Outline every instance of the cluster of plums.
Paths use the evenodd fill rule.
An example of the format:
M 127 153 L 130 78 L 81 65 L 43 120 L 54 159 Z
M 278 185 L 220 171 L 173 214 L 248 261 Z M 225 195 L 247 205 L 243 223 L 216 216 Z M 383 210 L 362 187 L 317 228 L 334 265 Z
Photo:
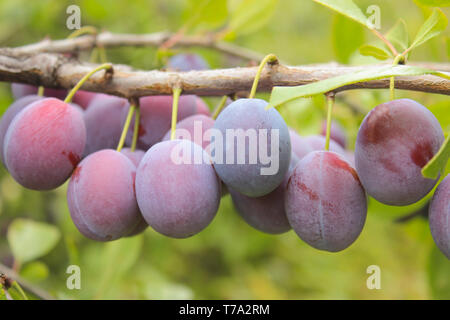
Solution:
M 325 151 L 325 127 L 321 135 L 302 137 L 288 127 L 276 109 L 266 110 L 267 102 L 259 99 L 241 99 L 231 102 L 214 121 L 202 99 L 193 95 L 182 95 L 179 102 L 176 136 L 182 128 L 196 138 L 170 140 L 170 123 L 173 99 L 169 96 L 150 96 L 140 98 L 140 119 L 136 151 L 127 148 L 115 152 L 129 107 L 128 101 L 117 97 L 81 91 L 75 95 L 73 105 L 59 100 L 66 92 L 46 90 L 44 94 L 55 96 L 51 99 L 34 95 L 37 88 L 13 83 L 12 88 L 16 100 L 5 113 L 0 123 L 1 159 L 14 179 L 29 189 L 46 190 L 58 187 L 70 178 L 67 196 L 71 216 L 80 233 L 93 240 L 106 241 L 139 234 L 149 225 L 159 233 L 176 238 L 189 237 L 203 230 L 217 214 L 221 197 L 228 191 L 238 212 L 249 225 L 265 233 L 279 234 L 293 229 L 301 239 L 317 249 L 335 252 L 345 249 L 355 241 L 363 229 L 367 212 L 367 194 L 383 203 L 391 205 L 407 205 L 417 202 L 432 190 L 437 181 L 422 177 L 421 169 L 438 151 L 444 139 L 440 124 L 430 111 L 418 103 L 408 99 L 395 100 L 376 106 L 365 118 L 359 130 L 354 154 L 346 150 L 346 134 L 335 122 L 331 128 L 330 151 Z M 274 174 L 264 175 L 260 171 L 268 165 L 258 153 L 255 162 L 249 163 L 249 139 L 245 140 L 245 162 L 218 163 L 209 149 L 207 131 L 212 128 L 226 135 L 228 129 L 266 129 L 268 153 L 278 153 L 278 169 Z M 450 178 L 446 177 L 437 189 L 430 205 L 430 228 L 437 245 L 450 259 Z M 219 150 L 225 157 L 236 157 L 236 144 L 225 139 Z M 175 149 L 193 159 L 207 159 L 201 162 L 175 163 L 172 158 Z M 276 150 L 271 150 L 271 130 L 276 130 L 279 141 Z M 133 120 L 125 141 L 131 144 L 134 129 Z M 195 123 L 202 123 L 202 134 L 194 134 Z

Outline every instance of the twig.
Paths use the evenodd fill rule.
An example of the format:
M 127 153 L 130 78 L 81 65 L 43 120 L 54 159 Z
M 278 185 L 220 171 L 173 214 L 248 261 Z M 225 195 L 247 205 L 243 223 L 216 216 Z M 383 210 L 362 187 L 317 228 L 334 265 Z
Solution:
M 71 39 L 55 40 L 45 39 L 37 43 L 15 48 L 22 53 L 64 53 L 90 50 L 97 46 L 101 46 L 105 48 L 111 48 L 127 46 L 140 47 L 159 47 L 172 38 L 173 34 L 169 32 L 163 32 L 144 34 L 123 34 L 117 33 L 103 32 L 96 35 L 86 35 Z M 177 40 L 173 47 L 205 47 L 214 49 L 229 55 L 243 59 L 250 60 L 259 61 L 263 59 L 264 55 L 228 42 L 220 41 L 216 41 L 214 37 L 210 36 L 191 36 L 181 35 Z
M 115 75 L 110 81 L 105 81 L 101 75 L 95 75 L 84 84 L 83 90 L 106 93 L 127 98 L 161 94 L 170 95 L 175 82 L 179 83 L 184 94 L 195 94 L 205 96 L 216 96 L 231 95 L 237 92 L 250 90 L 258 67 L 237 68 L 181 72 L 160 71 L 156 70 L 148 71 L 134 70 L 127 66 L 121 65 L 114 65 Z M 75 59 L 59 54 L 40 53 L 24 54 L 21 49 L 3 48 L 0 52 L 0 81 L 27 83 L 33 85 L 54 88 L 71 88 L 87 73 L 99 65 L 79 62 Z M 373 68 L 382 67 L 386 65 L 366 66 L 345 66 L 332 64 L 290 67 L 279 64 L 262 72 L 258 88 L 261 91 L 269 91 L 275 86 L 293 86 L 306 84 L 348 73 L 352 73 Z M 416 91 L 445 94 L 450 95 L 450 80 L 429 75 L 409 77 L 397 77 L 395 88 Z M 389 79 L 382 79 L 345 86 L 335 90 L 335 92 L 360 88 L 376 89 L 383 88 L 389 88 Z M 434 69 L 446 72 L 450 71 L 450 64 L 433 64 Z
M 27 281 L 23 279 L 14 271 L 6 266 L 2 264 L 0 264 L 0 273 L 4 274 L 8 277 L 18 282 L 23 288 L 39 298 L 45 300 L 54 300 L 54 296 L 53 298 L 49 293 L 42 289 L 35 286 Z

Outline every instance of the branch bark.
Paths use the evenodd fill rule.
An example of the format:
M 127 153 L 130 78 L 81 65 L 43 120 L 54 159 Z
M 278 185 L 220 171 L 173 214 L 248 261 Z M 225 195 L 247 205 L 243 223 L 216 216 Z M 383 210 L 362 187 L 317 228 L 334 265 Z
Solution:
M 258 67 L 237 68 L 182 72 L 163 71 L 155 70 L 148 71 L 136 70 L 124 65 L 114 65 L 114 76 L 111 80 L 104 79 L 102 72 L 98 73 L 83 85 L 84 90 L 105 93 L 129 98 L 160 94 L 171 94 L 174 84 L 180 85 L 184 94 L 193 94 L 205 96 L 215 96 L 230 95 L 243 90 L 250 90 Z M 24 52 L 22 48 L 6 48 L 0 49 L 0 81 L 18 82 L 54 88 L 72 88 L 83 76 L 98 65 L 81 62 L 75 59 L 59 54 L 37 52 L 37 53 Z M 329 64 L 291 67 L 280 65 L 264 68 L 257 90 L 264 91 L 270 91 L 273 86 L 290 86 L 303 85 L 347 73 L 351 73 L 367 69 L 367 66 L 343 66 L 333 63 Z M 396 77 L 396 88 L 401 89 L 450 95 L 450 81 L 439 77 L 426 75 L 418 77 Z M 389 79 L 379 80 L 359 83 L 339 88 L 335 92 L 361 88 L 376 89 L 389 87 Z M 416 63 L 418 65 L 450 73 L 450 64 L 445 64 Z
M 163 32 L 144 34 L 123 34 L 117 33 L 103 32 L 96 35 L 86 35 L 71 39 L 55 40 L 45 39 L 37 43 L 15 48 L 19 53 L 65 53 L 90 50 L 97 46 L 101 46 L 105 48 L 111 48 L 127 46 L 140 47 L 146 47 L 148 46 L 159 47 L 174 35 L 169 32 Z M 216 41 L 213 36 L 183 36 L 178 39 L 173 47 L 205 47 L 217 50 L 231 56 L 254 61 L 259 61 L 263 59 L 264 55 L 228 42 L 220 41 Z

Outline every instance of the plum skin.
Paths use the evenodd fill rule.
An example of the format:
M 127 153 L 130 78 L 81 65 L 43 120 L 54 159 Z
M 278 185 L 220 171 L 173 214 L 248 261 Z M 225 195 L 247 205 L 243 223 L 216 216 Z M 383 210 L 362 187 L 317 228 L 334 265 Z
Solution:
M 167 131 L 171 128 L 171 124 L 173 97 L 171 96 L 148 96 L 140 98 L 140 119 L 137 144 L 138 148 L 146 151 L 152 146 L 162 140 Z M 199 103 L 200 99 L 194 95 L 181 95 L 179 100 L 177 120 L 180 121 L 189 116 L 199 113 L 208 115 L 208 110 L 205 109 L 203 104 Z M 126 140 L 127 145 L 131 145 L 134 128 L 134 117 L 133 117 Z M 126 117 L 126 111 L 123 116 Z
M 24 187 L 36 190 L 48 190 L 53 189 L 61 185 L 68 179 L 80 160 L 85 146 L 86 136 L 86 130 L 82 115 L 78 110 L 60 100 L 53 98 L 44 98 L 29 105 L 14 118 L 7 131 L 4 141 L 4 150 L 5 164 L 13 178 Z
M 70 180 L 67 192 L 67 198 L 69 209 L 73 222 L 81 233 L 88 238 L 99 241 L 110 241 L 125 236 L 131 235 L 142 220 L 137 203 L 134 188 L 136 173 L 136 167 L 126 156 L 114 150 L 106 149 L 94 153 L 83 159 L 74 172 Z
M 87 135 L 86 146 L 84 152 L 84 156 L 103 149 L 112 149 L 117 147 L 128 110 L 129 102 L 125 99 L 104 94 L 97 94 L 90 103 L 88 108 L 84 113 L 84 120 L 86 125 Z
M 270 234 L 280 234 L 289 231 L 291 227 L 286 216 L 284 198 L 288 181 L 296 165 L 300 160 L 293 152 L 291 159 L 289 170 L 280 186 L 268 194 L 260 197 L 249 197 L 239 193 L 231 189 L 229 190 L 234 206 L 240 215 L 249 225 L 258 230 Z
M 230 104 L 219 114 L 214 125 L 214 129 L 219 131 L 223 138 L 222 152 L 223 158 L 217 159 L 215 149 L 221 146 L 216 144 L 214 134 L 212 138 L 212 154 L 214 163 L 214 167 L 221 180 L 229 187 L 247 196 L 256 197 L 268 194 L 281 184 L 288 170 L 291 157 L 291 142 L 288 127 L 279 113 L 273 108 L 266 111 L 267 102 L 260 99 L 239 99 Z M 234 138 L 234 159 L 233 163 L 227 163 L 228 153 L 231 149 L 231 145 L 227 145 L 226 131 L 230 129 L 240 129 L 244 131 L 251 130 L 256 130 L 257 138 L 262 128 L 267 130 L 267 150 L 262 151 L 273 156 L 274 151 L 271 150 L 271 134 L 274 129 L 278 130 L 279 136 L 278 157 L 278 169 L 275 174 L 267 175 L 261 174 L 261 169 L 269 166 L 261 163 L 258 146 L 258 152 L 256 164 L 249 163 L 249 143 L 248 138 L 245 138 L 245 163 L 241 164 L 237 163 L 237 159 L 236 155 L 243 150 L 237 150 L 236 138 Z M 237 135 L 242 138 L 242 134 Z
M 145 154 L 146 153 L 142 150 L 137 149 L 133 151 L 132 152 L 130 148 L 123 148 L 121 151 L 122 155 L 123 154 L 132 161 L 132 162 L 136 167 L 137 168 L 138 166 Z
M 210 137 L 207 133 L 209 129 L 213 128 L 215 122 L 212 118 L 207 116 L 203 114 L 197 114 L 188 117 L 178 122 L 176 126 L 175 135 L 175 139 L 187 139 L 199 145 L 205 150 L 210 144 Z M 171 130 L 169 130 L 165 135 L 162 140 L 165 141 L 170 140 Z M 201 125 L 201 132 L 200 129 L 196 137 L 195 131 L 196 125 L 199 130 Z M 189 139 L 187 137 L 183 137 L 184 133 L 189 133 L 190 136 Z M 186 130 L 186 132 L 183 131 Z
M 15 116 L 26 107 L 30 104 L 36 101 L 43 99 L 43 97 L 36 95 L 28 95 L 20 98 L 10 105 L 3 115 L 0 121 L 0 156 L 2 163 L 5 163 L 4 159 L 3 150 L 4 140 L 7 130 Z
M 188 150 L 207 159 L 210 158 L 199 145 L 187 140 L 172 140 L 158 143 L 147 151 L 137 170 L 136 181 L 136 192 L 138 204 L 144 218 L 155 231 L 167 236 L 177 238 L 187 238 L 199 232 L 208 226 L 215 216 L 218 209 L 221 195 L 220 182 L 213 168 L 212 164 L 204 161 L 200 164 L 193 163 L 185 164 L 178 164 L 172 161 L 171 154 L 176 147 L 184 151 Z
M 333 121 L 331 123 L 330 134 L 330 138 L 337 143 L 343 148 L 345 149 L 347 145 L 347 136 L 344 130 L 337 122 Z M 323 121 L 321 131 L 321 135 L 326 137 L 327 122 L 328 121 Z
M 447 175 L 441 182 L 438 187 L 437 187 L 430 204 L 429 211 L 429 224 L 432 236 L 437 246 L 446 257 L 450 260 L 450 175 Z
M 355 163 L 358 174 L 367 193 L 377 200 L 385 204 L 401 206 L 415 203 L 424 197 L 436 185 L 437 179 L 430 179 L 422 177 L 421 170 L 426 164 L 438 151 L 444 140 L 444 136 L 438 121 L 430 111 L 419 103 L 409 99 L 400 99 L 381 104 L 370 111 L 364 119 L 358 132 L 355 149 Z
M 302 240 L 317 249 L 335 252 L 343 250 L 352 244 L 358 237 L 363 229 L 367 212 L 367 205 L 365 193 L 357 174 L 344 157 L 336 153 L 328 151 L 314 151 L 302 159 L 297 165 L 288 182 L 285 200 L 286 214 L 292 228 Z

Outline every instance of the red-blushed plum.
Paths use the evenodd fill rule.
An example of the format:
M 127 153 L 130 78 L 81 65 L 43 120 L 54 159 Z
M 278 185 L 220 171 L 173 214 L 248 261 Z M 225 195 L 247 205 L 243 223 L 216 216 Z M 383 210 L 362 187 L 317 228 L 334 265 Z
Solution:
M 86 140 L 86 130 L 82 114 L 74 108 L 60 100 L 53 98 L 45 98 L 30 104 L 15 117 L 8 128 L 4 141 L 4 152 L 5 164 L 13 178 L 26 188 L 38 190 L 50 190 L 62 185 L 68 178 L 81 159 Z
M 101 241 L 108 241 L 132 234 L 141 222 L 142 218 L 137 204 L 134 185 L 136 174 L 136 169 L 133 163 L 124 155 L 117 151 L 108 149 L 96 152 L 83 159 L 73 173 L 68 186 L 67 197 L 69 209 L 73 222 L 81 233 L 91 239 Z
M 98 94 L 98 93 L 81 90 L 78 90 L 75 94 L 73 98 L 73 102 L 79 105 L 79 106 L 85 110 L 87 109 L 89 105 L 92 101 Z
M 214 133 L 212 137 L 212 155 L 216 172 L 225 184 L 236 191 L 251 197 L 258 197 L 268 194 L 280 185 L 288 170 L 291 157 L 291 144 L 288 127 L 276 109 L 265 110 L 267 102 L 260 99 L 239 99 L 230 104 L 220 113 L 215 122 L 214 127 L 223 136 L 216 138 L 223 141 L 216 141 Z
M 11 86 L 11 90 L 14 97 L 16 99 L 29 95 L 37 95 L 38 91 L 38 87 L 26 84 L 16 83 L 12 83 Z M 67 90 L 63 89 L 59 89 L 45 88 L 44 91 L 44 96 L 47 97 L 54 97 L 59 99 L 64 100 L 67 94 Z
M 138 204 L 144 218 L 151 227 L 158 232 L 167 236 L 177 238 L 187 238 L 206 228 L 216 215 L 219 205 L 221 194 L 220 182 L 210 161 L 210 157 L 199 145 L 187 140 L 172 140 L 158 143 L 147 151 L 137 170 L 136 181 L 136 192 Z
M 355 155 L 354 151 L 346 150 L 345 149 L 345 154 L 346 158 L 350 164 L 351 164 L 354 169 L 355 167 Z
M 294 129 L 290 128 L 289 129 L 289 133 L 290 135 L 292 152 L 300 159 L 301 159 L 307 154 L 313 151 L 313 148 L 307 142 L 304 137 L 300 136 Z
M 337 143 L 343 148 L 345 149 L 347 145 L 347 136 L 345 131 L 337 122 L 333 121 L 331 123 L 330 134 L 330 138 Z M 326 137 L 327 122 L 328 121 L 323 121 L 321 131 L 321 135 Z
M 173 96 L 149 96 L 140 98 L 140 121 L 138 135 L 138 141 L 137 145 L 139 149 L 147 150 L 153 145 L 162 140 L 164 136 L 171 126 L 172 108 L 173 100 Z M 197 102 L 198 97 L 194 95 L 182 95 L 179 100 L 177 120 L 180 121 L 187 117 L 199 113 Z M 127 136 L 127 145 L 131 144 L 134 127 L 134 116 Z
M 446 257 L 450 260 L 450 175 L 447 175 L 441 182 L 438 187 L 437 187 L 430 204 L 429 211 L 429 223 L 432 236 L 437 246 Z
M 145 153 L 143 150 L 135 149 L 137 150 L 133 151 L 132 152 L 130 148 L 122 148 L 121 153 L 125 155 L 128 159 L 130 159 L 135 166 L 137 168 L 143 157 L 144 157 Z M 137 225 L 127 236 L 131 237 L 141 233 L 147 229 L 148 225 L 145 220 L 141 214 L 140 221 Z
M 27 106 L 32 103 L 43 98 L 37 95 L 28 95 L 20 98 L 13 102 L 9 108 L 5 112 L 2 117 L 0 121 L 0 156 L 2 163 L 5 163 L 4 160 L 3 150 L 4 140 L 7 130 L 15 116 Z
M 202 57 L 197 54 L 178 54 L 171 57 L 168 62 L 168 68 L 179 71 L 204 70 L 209 69 L 209 65 Z
M 297 165 L 288 182 L 285 200 L 286 212 L 289 222 L 293 229 L 301 239 L 313 247 L 322 250 L 333 252 L 341 251 L 349 246 L 357 239 L 363 228 L 366 219 L 367 207 L 365 192 L 360 182 L 357 174 L 344 157 L 336 153 L 327 151 L 314 151 L 302 159 Z
M 88 109 L 84 112 L 84 120 L 86 125 L 87 135 L 86 147 L 84 151 L 85 156 L 102 149 L 115 149 L 119 142 L 129 105 L 128 101 L 125 99 L 113 96 L 102 94 L 98 94 L 91 102 Z
M 208 130 L 212 129 L 215 121 L 210 117 L 203 114 L 197 114 L 188 117 L 184 119 L 177 123 L 176 127 L 175 136 L 176 139 L 186 139 L 191 141 L 201 146 L 204 150 L 209 146 L 211 142 L 210 140 L 211 138 Z M 170 130 L 164 135 L 163 141 L 170 140 L 171 130 Z
M 292 154 L 289 170 L 280 186 L 268 194 L 260 197 L 248 197 L 230 189 L 230 193 L 234 206 L 243 219 L 251 226 L 260 231 L 271 234 L 280 234 L 289 231 L 291 228 L 286 216 L 284 200 L 287 184 L 289 178 L 299 160 L 299 158 L 294 154 Z
M 437 152 L 444 140 L 442 129 L 438 121 L 430 111 L 419 103 L 409 99 L 400 99 L 378 105 L 367 114 L 362 123 L 357 135 L 355 150 L 355 161 L 358 174 L 365 189 L 368 194 L 384 204 L 401 206 L 415 203 L 425 196 L 436 185 L 437 179 L 427 179 L 422 176 L 421 170 Z
M 131 160 L 136 167 L 137 168 L 143 157 L 144 157 L 145 153 L 143 150 L 135 149 L 135 151 L 131 151 L 131 149 L 129 148 L 123 148 L 121 151 L 121 153 Z
M 205 101 L 201 98 L 197 96 L 196 99 L 196 113 L 199 114 L 203 114 L 209 116 L 211 115 L 209 108 Z
M 326 138 L 324 136 L 318 135 L 310 135 L 312 136 L 308 136 L 304 137 L 305 141 L 310 145 L 314 152 L 315 151 L 320 151 L 325 149 Z M 329 150 L 345 156 L 346 155 L 345 151 L 339 144 L 334 141 L 330 139 Z

